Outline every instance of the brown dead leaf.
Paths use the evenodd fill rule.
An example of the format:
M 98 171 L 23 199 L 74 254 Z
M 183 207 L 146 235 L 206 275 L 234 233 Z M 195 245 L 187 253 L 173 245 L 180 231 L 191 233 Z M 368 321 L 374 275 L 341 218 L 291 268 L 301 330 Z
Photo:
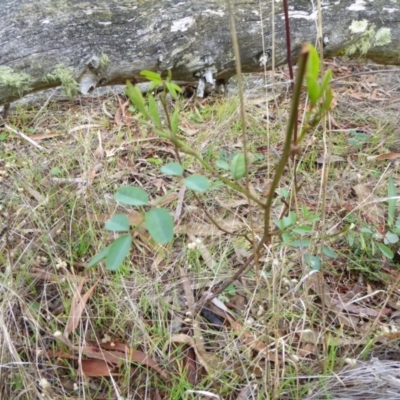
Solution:
M 168 376 L 165 371 L 161 369 L 161 368 L 154 359 L 143 352 L 142 351 L 130 348 L 126 345 L 115 341 L 116 342 L 101 343 L 101 348 L 110 351 L 111 349 L 111 353 L 118 356 L 119 352 L 121 354 L 119 355 L 128 361 L 146 366 L 161 374 L 159 375 L 165 379 L 168 379 Z
M 25 185 L 25 189 L 34 199 L 40 203 L 42 203 L 46 202 L 46 197 L 41 194 L 36 190 L 32 187 L 28 186 L 30 185 Z
M 64 337 L 68 338 L 69 334 L 74 331 L 77 327 L 86 304 L 89 298 L 93 292 L 95 288 L 99 282 L 99 280 L 81 297 L 81 293 L 85 279 L 82 279 L 79 285 L 76 289 L 72 299 L 69 317 L 66 325 L 64 333 Z
M 162 398 L 159 392 L 159 389 L 156 389 L 154 395 L 154 400 L 162 400 Z
M 208 372 L 214 371 L 217 365 L 221 365 L 221 361 L 217 355 L 206 352 L 201 343 L 196 343 L 194 338 L 186 334 L 179 334 L 173 335 L 170 339 L 170 343 L 176 343 L 185 344 L 191 346 L 194 350 L 198 361 L 206 370 Z
M 48 133 L 32 135 L 28 136 L 35 141 L 38 141 L 51 138 L 57 137 L 61 135 L 60 133 L 56 133 L 48 132 Z
M 48 350 L 46 353 L 47 357 L 51 358 L 66 359 L 79 360 L 79 357 L 71 353 L 68 353 L 58 349 L 59 350 Z
M 297 349 L 296 354 L 298 357 L 303 358 L 308 357 L 308 356 L 317 354 L 317 346 L 311 343 L 305 343 L 304 346 Z
M 377 160 L 375 161 L 390 160 L 395 160 L 400 158 L 400 153 L 393 152 L 389 152 L 391 153 L 388 153 L 376 156 L 371 156 L 367 157 L 367 160 L 370 161 Z
M 88 342 L 89 345 L 83 347 L 81 346 L 75 346 L 66 338 L 62 336 L 56 338 L 75 353 L 87 357 L 83 360 L 98 360 L 107 365 L 111 371 L 116 367 L 119 367 L 128 362 L 140 364 L 150 368 L 157 372 L 165 380 L 169 379 L 168 374 L 159 366 L 155 360 L 141 351 L 129 348 L 128 346 L 117 341 L 104 343 L 93 342 Z M 60 350 L 49 351 L 47 356 L 54 358 L 80 359 L 76 355 L 64 352 Z M 88 363 L 89 367 L 89 374 L 92 373 L 106 374 L 107 371 L 106 366 L 99 363 Z M 105 375 L 87 375 L 90 376 L 107 376 Z M 94 371 L 90 370 L 92 367 Z
M 127 346 L 120 344 L 118 349 L 124 348 L 124 351 L 114 350 L 107 350 L 103 348 L 108 346 L 105 344 L 101 344 L 102 348 L 94 346 L 87 346 L 82 348 L 74 347 L 89 358 L 101 360 L 108 363 L 116 366 L 120 366 L 127 361 L 130 362 L 140 364 L 148 367 L 159 373 L 160 376 L 166 380 L 168 379 L 167 373 L 163 370 L 159 366 L 152 358 L 141 351 L 133 349 L 131 349 Z M 115 348 L 115 345 L 110 347 Z
M 117 94 L 117 98 L 119 105 L 115 115 L 115 122 L 117 126 L 121 126 L 129 123 L 133 120 L 132 119 L 130 112 L 128 111 L 128 107 L 130 103 L 129 99 L 124 102 L 122 102 L 121 98 Z
M 361 95 L 360 93 L 356 92 L 352 92 L 350 93 L 351 92 L 347 93 L 348 96 L 358 100 L 364 100 L 366 97 L 366 95 Z
M 236 398 L 236 400 L 247 400 L 252 398 L 256 398 L 257 389 L 257 385 L 255 385 L 252 383 L 248 383 L 243 387 Z
M 113 375 L 112 370 L 107 362 L 97 359 L 84 359 L 82 360 L 81 361 L 81 373 L 88 377 L 103 377 Z
M 103 164 L 100 162 L 101 163 L 97 163 L 88 173 L 88 177 L 87 181 L 90 186 L 93 182 L 96 176 L 101 170 L 103 168 Z
M 184 368 L 186 371 L 186 373 L 188 381 L 193 387 L 197 385 L 198 381 L 198 376 L 196 364 L 196 357 L 194 349 L 192 347 L 188 347 L 184 350 L 186 354 L 183 360 Z
M 159 270 L 163 268 L 165 268 L 166 264 L 165 261 L 166 261 L 164 252 L 158 252 L 152 263 L 151 268 L 153 270 Z
M 196 135 L 199 131 L 199 129 L 194 129 L 188 126 L 181 126 L 180 129 L 186 136 L 192 136 Z
M 243 310 L 245 309 L 246 299 L 243 295 L 236 293 L 230 300 L 231 305 L 235 308 L 239 310 Z
M 74 346 L 74 349 L 87 357 L 91 359 L 96 359 L 105 361 L 110 364 L 117 366 L 123 365 L 121 364 L 125 362 L 125 354 L 119 351 L 107 351 L 97 346 L 88 346 L 82 347 Z
M 163 370 L 161 368 L 151 357 L 147 355 L 143 352 L 138 350 L 130 349 L 128 353 L 128 357 L 127 357 L 130 362 L 136 363 L 147 366 L 157 372 L 160 376 L 166 380 L 168 379 L 168 377 L 167 373 Z

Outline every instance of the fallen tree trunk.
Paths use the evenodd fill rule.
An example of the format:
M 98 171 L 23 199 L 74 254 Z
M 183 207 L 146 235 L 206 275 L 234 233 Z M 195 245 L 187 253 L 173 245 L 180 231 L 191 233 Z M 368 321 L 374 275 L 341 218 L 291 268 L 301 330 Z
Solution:
M 61 85 L 70 96 L 79 91 L 86 93 L 99 86 L 123 83 L 128 79 L 134 82 L 144 81 L 139 72 L 145 69 L 161 72 L 165 76 L 170 69 L 174 79 L 187 82 L 206 77 L 209 81 L 228 78 L 236 73 L 227 8 L 224 0 L 147 0 L 69 1 L 33 0 L 0 0 L 0 104 L 6 104 L 30 92 Z M 392 3 L 384 8 L 381 2 L 346 0 L 339 1 L 327 0 L 322 10 L 324 31 L 324 55 L 328 57 L 344 54 L 365 56 L 381 64 L 400 64 L 400 28 L 399 19 L 400 5 Z M 272 18 L 271 1 L 262 2 L 250 0 L 231 0 L 235 19 L 243 72 L 256 72 L 271 67 L 273 53 L 276 67 L 286 61 L 285 24 L 281 2 L 275 3 L 275 42 L 271 35 Z M 293 56 L 295 60 L 302 41 L 316 42 L 316 24 L 317 13 L 309 0 L 288 1 L 294 4 L 289 12 L 290 18 Z M 270 49 L 274 42 L 274 52 Z

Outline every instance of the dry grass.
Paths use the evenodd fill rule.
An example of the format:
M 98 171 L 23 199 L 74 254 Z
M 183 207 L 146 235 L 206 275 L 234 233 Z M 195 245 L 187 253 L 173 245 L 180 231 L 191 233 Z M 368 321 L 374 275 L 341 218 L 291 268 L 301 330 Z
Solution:
M 103 229 L 103 222 L 114 213 L 133 211 L 116 204 L 112 194 L 124 183 L 144 187 L 154 202 L 161 202 L 174 213 L 180 201 L 178 183 L 159 174 L 159 164 L 174 160 L 172 146 L 156 137 L 137 114 L 125 119 L 110 119 L 104 111 L 116 116 L 119 103 L 115 97 L 87 99 L 64 103 L 50 103 L 44 110 L 19 108 L 9 116 L 7 124 L 37 140 L 46 150 L 40 150 L 6 131 L 0 148 L 2 233 L 0 247 L 1 282 L 0 289 L 0 397 L 18 399 L 159 399 L 210 398 L 206 393 L 225 399 L 379 398 L 361 394 L 373 390 L 371 376 L 397 370 L 399 364 L 357 364 L 356 370 L 348 367 L 335 378 L 332 374 L 353 360 L 368 358 L 371 350 L 397 339 L 397 332 L 386 327 L 394 325 L 398 307 L 397 266 L 384 260 L 368 239 L 363 248 L 359 229 L 376 223 L 365 216 L 371 211 L 352 191 L 356 184 L 369 184 L 371 200 L 386 196 L 388 176 L 398 177 L 394 165 L 367 161 L 365 156 L 384 152 L 386 139 L 395 129 L 390 110 L 382 122 L 383 103 L 362 98 L 357 105 L 352 94 L 376 94 L 374 80 L 369 87 L 361 77 L 346 87 L 338 87 L 331 139 L 332 153 L 343 160 L 330 166 L 326 230 L 332 229 L 324 243 L 337 253 L 337 258 L 323 258 L 324 284 L 319 290 L 303 256 L 310 250 L 284 245 L 277 237 L 257 266 L 220 297 L 235 315 L 235 323 L 221 317 L 222 325 L 216 327 L 202 315 L 192 316 L 190 306 L 205 290 L 214 290 L 253 251 L 244 238 L 222 234 L 210 226 L 202 210 L 188 191 L 185 195 L 174 244 L 163 247 L 154 244 L 144 230 L 136 231 L 131 255 L 118 272 L 109 272 L 101 265 L 87 272 L 86 263 L 115 237 Z M 211 98 L 200 104 L 182 100 L 181 131 L 187 142 L 208 160 L 229 157 L 241 149 L 240 122 L 237 97 L 233 94 L 226 98 Z M 261 197 L 265 196 L 280 150 L 289 104 L 287 91 L 275 93 L 275 101 L 264 102 L 272 95 L 252 88 L 247 101 L 249 151 L 256 156 L 252 169 L 252 189 Z M 298 215 L 298 225 L 312 226 L 313 252 L 322 240 L 308 214 L 319 214 L 321 165 L 316 161 L 322 154 L 321 134 L 318 130 L 307 138 L 298 173 L 302 188 L 295 202 L 293 197 L 289 206 Z M 147 354 L 169 375 L 167 379 L 142 363 L 125 362 L 108 376 L 90 377 L 80 373 L 82 360 L 89 358 L 82 349 L 88 344 L 103 342 L 126 344 Z M 218 186 L 202 198 L 203 206 L 217 219 L 258 237 L 263 215 L 234 192 Z M 74 351 L 54 333 L 65 330 L 74 295 L 82 277 L 86 277 L 83 293 L 99 280 L 69 341 L 79 350 Z M 366 135 L 367 139 L 359 148 L 348 145 L 352 129 Z M 293 175 L 289 167 L 281 183 L 281 189 L 291 190 Z M 184 163 L 189 172 L 198 172 L 200 167 L 186 156 Z M 278 196 L 273 211 L 276 219 L 284 207 Z M 187 245 L 199 237 L 202 244 L 193 250 Z M 99 157 L 98 131 L 106 157 Z M 395 99 L 395 93 L 383 88 L 384 96 Z M 338 74 L 345 74 L 343 66 L 335 68 Z M 387 209 L 377 201 L 386 219 Z M 347 243 L 354 232 L 354 247 Z

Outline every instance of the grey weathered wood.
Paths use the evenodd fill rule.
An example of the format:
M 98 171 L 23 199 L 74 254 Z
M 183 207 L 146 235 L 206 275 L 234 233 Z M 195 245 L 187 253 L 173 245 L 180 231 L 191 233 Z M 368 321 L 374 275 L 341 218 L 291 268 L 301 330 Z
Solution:
M 165 75 L 170 68 L 174 79 L 182 81 L 192 81 L 209 69 L 214 72 L 214 78 L 228 78 L 236 73 L 232 48 L 228 14 L 224 0 L 110 0 L 106 1 L 48 0 L 0 0 L 0 100 L 0 104 L 6 104 L 27 93 L 62 84 L 73 92 L 75 80 L 83 93 L 94 87 L 122 83 L 129 79 L 135 82 L 144 80 L 138 73 L 144 69 L 158 71 Z M 323 0 L 323 15 L 325 55 L 329 57 L 341 54 L 353 44 L 361 39 L 368 58 L 383 64 L 400 64 L 400 5 L 398 1 Z M 244 0 L 231 0 L 235 18 L 243 71 L 250 72 L 264 70 L 259 60 L 263 53 L 262 34 L 267 48 L 271 46 L 271 0 L 260 1 Z M 312 2 L 308 0 L 289 0 L 292 38 L 292 52 L 295 58 L 302 41 L 316 42 L 316 10 L 312 10 Z M 286 58 L 284 21 L 281 2 L 275 2 L 276 11 L 275 16 L 276 31 L 275 46 L 276 66 L 284 63 Z M 364 20 L 369 34 L 353 32 L 354 22 Z M 269 58 L 267 69 L 272 65 Z

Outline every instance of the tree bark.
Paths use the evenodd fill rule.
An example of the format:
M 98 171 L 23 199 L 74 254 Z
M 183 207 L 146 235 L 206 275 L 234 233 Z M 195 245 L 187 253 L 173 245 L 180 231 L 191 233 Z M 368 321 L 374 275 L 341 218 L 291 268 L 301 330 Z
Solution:
M 225 0 L 118 0 L 96 1 L 61 0 L 0 0 L 0 104 L 6 104 L 30 92 L 61 85 L 72 96 L 76 90 L 86 93 L 96 87 L 120 83 L 144 81 L 139 72 L 144 69 L 161 72 L 164 77 L 170 69 L 174 80 L 189 82 L 204 77 L 211 79 L 226 79 L 235 74 L 235 63 L 232 46 L 229 18 Z M 327 0 L 322 3 L 324 56 L 331 57 L 353 52 L 353 56 L 363 56 L 382 64 L 400 64 L 400 3 L 393 1 Z M 263 71 L 264 67 L 271 68 L 273 53 L 276 67 L 286 62 L 285 25 L 281 1 L 230 0 L 233 7 L 243 72 Z M 302 41 L 317 42 L 317 10 L 313 10 L 310 0 L 288 0 L 292 44 L 291 53 L 295 61 Z M 273 19 L 275 23 L 275 40 L 271 36 Z M 275 4 L 275 16 L 272 16 L 271 4 Z

